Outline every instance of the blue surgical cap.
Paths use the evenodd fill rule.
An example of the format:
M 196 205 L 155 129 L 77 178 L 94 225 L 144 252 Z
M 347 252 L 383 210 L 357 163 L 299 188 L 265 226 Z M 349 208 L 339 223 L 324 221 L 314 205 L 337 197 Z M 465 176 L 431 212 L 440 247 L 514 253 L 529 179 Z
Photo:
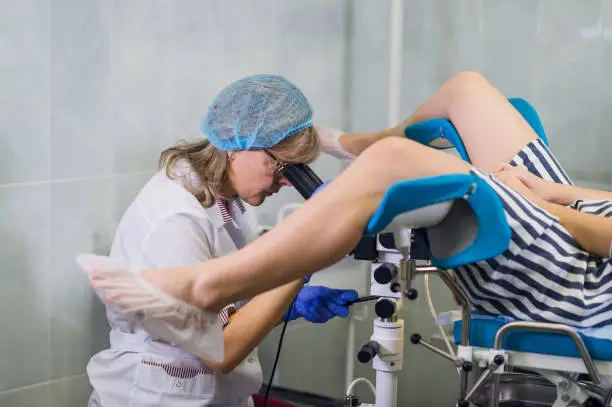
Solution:
M 201 129 L 215 147 L 224 151 L 271 148 L 285 138 L 313 125 L 312 118 L 312 109 L 304 94 L 293 84 L 284 77 L 276 75 L 258 74 L 241 79 L 225 87 L 213 101 L 201 122 Z

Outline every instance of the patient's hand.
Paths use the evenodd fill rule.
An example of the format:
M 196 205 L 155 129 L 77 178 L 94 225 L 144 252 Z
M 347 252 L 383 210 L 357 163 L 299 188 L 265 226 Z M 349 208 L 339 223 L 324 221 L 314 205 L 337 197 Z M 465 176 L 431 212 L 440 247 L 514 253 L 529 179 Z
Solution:
M 509 171 L 504 170 L 495 173 L 496 178 L 503 183 L 509 187 L 522 195 L 534 203 L 540 205 L 546 202 L 544 198 L 540 197 L 535 191 L 531 189 L 529 185 L 521 178 L 517 172 L 509 170 Z
M 532 201 L 534 200 L 529 195 L 535 195 L 536 199 L 538 198 L 547 202 L 555 202 L 556 198 L 555 189 L 556 183 L 545 180 L 528 171 L 527 169 L 521 166 L 512 166 L 508 164 L 503 164 L 499 169 L 494 172 L 494 175 L 503 182 L 519 192 Z

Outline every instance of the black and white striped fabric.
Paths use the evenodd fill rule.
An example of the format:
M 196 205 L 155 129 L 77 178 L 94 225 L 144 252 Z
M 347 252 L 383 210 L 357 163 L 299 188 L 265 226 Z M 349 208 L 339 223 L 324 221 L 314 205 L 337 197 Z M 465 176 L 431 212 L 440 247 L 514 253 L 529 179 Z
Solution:
M 237 307 L 233 304 L 231 304 L 227 306 L 218 314 L 218 317 L 222 323 L 224 328 L 228 325 L 230 321 L 232 316 L 237 312 Z
M 582 212 L 606 217 L 612 217 L 612 200 L 577 200 L 571 207 Z
M 455 270 L 458 280 L 469 295 L 476 311 L 494 315 L 505 315 L 521 320 L 554 322 L 579 327 L 598 327 L 612 324 L 612 269 L 610 259 L 591 254 L 583 250 L 557 219 L 491 176 L 475 169 L 473 173 L 486 181 L 501 197 L 512 234 L 510 246 L 503 254 L 489 260 L 463 266 Z M 510 164 L 524 166 L 531 172 L 545 179 L 567 184 L 573 183 L 541 140 L 537 140 L 528 144 L 514 159 Z M 578 210 L 603 216 L 612 216 L 612 201 L 578 201 L 572 206 Z

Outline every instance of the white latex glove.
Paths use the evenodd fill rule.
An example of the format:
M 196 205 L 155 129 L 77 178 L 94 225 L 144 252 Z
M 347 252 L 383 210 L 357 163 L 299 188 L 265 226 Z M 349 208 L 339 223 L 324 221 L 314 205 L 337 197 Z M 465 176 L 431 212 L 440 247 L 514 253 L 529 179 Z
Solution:
M 330 155 L 339 159 L 346 160 L 353 160 L 355 156 L 342 148 L 339 140 L 341 135 L 345 134 L 339 130 L 328 127 L 317 125 L 314 126 L 317 131 L 319 135 L 321 146 L 321 150 L 326 153 Z

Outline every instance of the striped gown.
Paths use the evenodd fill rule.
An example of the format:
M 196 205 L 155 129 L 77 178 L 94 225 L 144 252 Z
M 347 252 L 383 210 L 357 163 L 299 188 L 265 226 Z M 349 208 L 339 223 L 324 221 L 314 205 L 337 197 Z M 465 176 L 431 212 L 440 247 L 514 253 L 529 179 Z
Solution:
M 466 265 L 454 270 L 458 281 L 468 294 L 476 311 L 487 314 L 508 316 L 521 320 L 560 323 L 582 328 L 603 326 L 612 324 L 612 266 L 610 260 L 583 250 L 556 218 L 537 206 L 491 176 L 473 168 L 473 173 L 487 181 L 501 198 L 512 233 L 509 249 L 500 255 L 488 260 Z M 541 140 L 530 142 L 510 163 L 524 166 L 531 172 L 545 179 L 567 184 L 573 183 Z M 577 201 L 571 206 L 576 210 L 601 216 L 612 217 L 612 201 Z

